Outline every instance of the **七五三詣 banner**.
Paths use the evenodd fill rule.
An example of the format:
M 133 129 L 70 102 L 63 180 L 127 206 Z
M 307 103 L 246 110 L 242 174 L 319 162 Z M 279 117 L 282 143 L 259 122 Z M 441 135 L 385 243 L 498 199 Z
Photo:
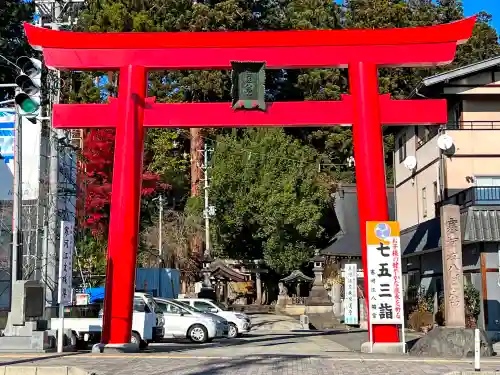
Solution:
M 368 305 L 370 320 L 370 324 L 404 324 L 402 280 L 400 235 L 399 222 L 391 221 L 380 222 L 370 221 L 366 225 L 368 280 L 368 294 L 369 300 Z

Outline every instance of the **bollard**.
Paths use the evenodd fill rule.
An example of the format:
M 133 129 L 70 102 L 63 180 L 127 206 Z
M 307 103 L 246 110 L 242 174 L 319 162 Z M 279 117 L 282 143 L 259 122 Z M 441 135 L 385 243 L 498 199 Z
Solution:
M 474 368 L 476 372 L 480 372 L 480 348 L 481 344 L 480 335 L 480 330 L 476 328 L 475 330 L 474 339 Z

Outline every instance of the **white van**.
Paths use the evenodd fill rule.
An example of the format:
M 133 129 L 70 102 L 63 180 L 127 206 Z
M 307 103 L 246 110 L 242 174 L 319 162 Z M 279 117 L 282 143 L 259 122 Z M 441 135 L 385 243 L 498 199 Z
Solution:
M 177 301 L 187 304 L 203 312 L 212 313 L 221 317 L 227 320 L 229 324 L 228 337 L 233 338 L 240 336 L 244 333 L 251 331 L 251 320 L 246 314 L 229 310 L 226 306 L 222 304 L 209 299 L 197 298 L 186 298 L 184 299 L 177 299 Z
M 187 338 L 196 343 L 203 343 L 211 341 L 215 338 L 220 338 L 227 337 L 229 328 L 228 323 L 225 319 L 213 314 L 206 314 L 188 305 L 162 298 L 155 298 L 155 302 L 163 312 L 165 323 L 164 338 Z
M 162 312 L 156 304 L 152 296 L 144 293 L 135 293 L 134 298 L 132 326 L 131 343 L 138 345 L 140 349 L 145 349 L 150 342 L 158 342 L 163 338 L 164 332 L 164 320 Z M 64 329 L 71 332 L 71 337 L 68 337 L 70 344 L 78 349 L 85 349 L 90 344 L 99 343 L 101 339 L 102 323 L 102 318 L 103 310 L 101 309 L 92 317 L 65 317 L 64 322 Z M 51 318 L 51 330 L 55 337 L 61 324 L 59 318 Z M 75 308 L 84 310 L 87 306 L 72 306 L 65 309 Z

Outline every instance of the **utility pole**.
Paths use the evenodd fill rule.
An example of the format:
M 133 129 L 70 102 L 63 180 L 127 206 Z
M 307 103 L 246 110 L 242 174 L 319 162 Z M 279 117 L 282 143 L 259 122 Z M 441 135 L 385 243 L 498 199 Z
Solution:
M 204 200 L 205 206 L 204 204 L 205 218 L 205 243 L 206 241 L 205 255 L 210 256 L 210 234 L 209 227 L 210 223 L 209 208 L 209 200 L 208 191 L 209 187 L 208 172 L 208 150 L 207 141 L 204 144 Z
M 46 250 L 47 252 L 43 257 L 47 259 L 46 266 L 47 266 L 45 284 L 46 291 L 45 296 L 47 307 L 55 308 L 57 301 L 56 295 L 58 282 L 57 275 L 57 265 L 56 258 L 58 253 L 57 249 L 58 225 L 58 180 L 59 168 L 58 163 L 59 159 L 58 148 L 59 128 L 55 132 L 49 131 L 49 175 L 47 225 L 47 232 L 48 238 Z M 58 20 L 60 13 L 60 5 L 54 2 L 54 19 L 52 20 L 51 29 L 55 30 L 59 30 Z M 51 93 L 51 104 L 57 104 L 59 99 L 59 88 L 55 87 L 56 91 Z
M 22 185 L 22 123 L 18 108 L 15 105 L 15 114 L 14 135 L 15 139 L 14 156 L 14 178 L 13 211 L 13 230 L 12 275 L 12 282 L 22 280 L 22 257 L 23 253 L 22 250 L 23 246 L 22 241 Z M 16 95 L 20 90 L 16 89 Z
M 163 227 L 162 229 L 163 215 L 163 197 L 160 193 L 159 200 L 159 225 L 158 232 L 158 249 L 160 261 L 160 268 L 164 267 L 163 249 L 162 242 L 162 233 Z
M 209 176 L 208 172 L 209 166 L 208 167 L 209 159 L 209 152 L 213 152 L 213 150 L 208 148 L 207 142 L 205 142 L 203 151 L 204 155 L 203 172 L 204 170 L 204 213 L 203 211 L 205 222 L 205 251 L 204 253 L 205 257 L 210 257 L 211 253 L 210 230 L 210 218 L 215 215 L 215 207 L 209 204 Z

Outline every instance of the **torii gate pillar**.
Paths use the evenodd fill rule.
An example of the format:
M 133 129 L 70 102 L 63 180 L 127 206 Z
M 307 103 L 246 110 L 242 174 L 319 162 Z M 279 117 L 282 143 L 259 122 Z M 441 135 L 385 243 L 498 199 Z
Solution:
M 106 71 L 120 70 L 119 95 L 107 104 L 53 105 L 53 126 L 59 128 L 116 128 L 115 158 L 113 175 L 103 333 L 103 344 L 117 346 L 129 344 L 131 335 L 133 298 L 138 238 L 144 127 L 229 127 L 252 126 L 325 126 L 352 124 L 353 130 L 360 226 L 366 297 L 369 301 L 366 236 L 366 221 L 388 220 L 383 144 L 381 125 L 413 125 L 447 123 L 447 106 L 445 100 L 391 100 L 388 95 L 380 95 L 378 90 L 377 67 L 409 67 L 447 64 L 453 60 L 457 45 L 470 38 L 475 21 L 474 17 L 450 24 L 406 29 L 281 31 L 269 32 L 85 33 L 47 30 L 24 24 L 30 45 L 42 48 L 46 65 L 57 69 Z M 350 95 L 344 95 L 341 101 L 268 103 L 265 111 L 232 110 L 230 103 L 197 103 L 155 104 L 153 98 L 146 98 L 146 72 L 157 69 L 230 69 L 233 61 L 245 62 L 263 61 L 269 69 L 285 69 L 339 67 L 349 69 Z M 398 326 L 388 324 L 373 326 L 373 343 L 391 346 L 399 344 Z

